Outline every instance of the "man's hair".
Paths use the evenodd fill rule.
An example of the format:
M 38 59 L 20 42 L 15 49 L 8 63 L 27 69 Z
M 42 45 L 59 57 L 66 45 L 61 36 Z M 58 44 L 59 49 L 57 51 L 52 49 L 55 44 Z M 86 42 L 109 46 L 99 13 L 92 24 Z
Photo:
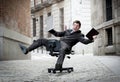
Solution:
M 81 26 L 81 22 L 78 20 L 76 20 L 72 23 L 74 24 L 75 23 L 79 24 L 80 28 Z

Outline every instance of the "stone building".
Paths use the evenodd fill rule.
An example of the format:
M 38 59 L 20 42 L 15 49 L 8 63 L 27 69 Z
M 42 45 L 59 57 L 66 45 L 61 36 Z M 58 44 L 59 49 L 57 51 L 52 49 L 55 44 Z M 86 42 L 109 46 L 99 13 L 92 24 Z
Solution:
M 91 14 L 92 22 L 92 26 L 96 28 L 100 33 L 98 36 L 98 37 L 95 42 L 94 47 L 94 54 L 97 55 L 102 55 L 113 54 L 120 55 L 120 0 L 91 0 L 91 9 L 92 13 Z
M 72 22 L 75 20 L 80 20 L 82 24 L 82 25 L 81 29 L 84 34 L 86 34 L 91 28 L 90 11 L 90 0 L 31 0 L 31 7 L 32 17 L 33 17 L 31 21 L 33 23 L 30 25 L 34 26 L 32 27 L 33 33 L 32 31 L 33 39 L 34 40 L 40 38 L 53 38 L 60 39 L 58 38 L 57 38 L 47 32 L 47 30 L 49 26 L 53 26 L 55 30 L 60 31 L 61 31 L 65 30 L 64 26 L 66 25 L 68 30 L 69 29 L 72 28 Z M 73 50 L 75 50 L 75 52 L 81 54 L 92 53 L 93 51 L 92 44 L 90 44 L 87 46 L 80 43 L 77 44 L 77 45 L 73 47 Z M 51 17 L 53 21 L 53 23 L 49 21 L 49 23 L 51 23 L 52 24 L 48 24 L 48 18 Z
M 30 31 L 31 33 L 30 28 L 30 21 L 31 17 L 30 8 L 30 0 L 0 0 L 0 60 L 14 60 L 25 59 L 29 59 L 32 57 L 29 55 L 25 55 L 27 56 L 23 55 L 23 54 L 20 49 L 18 44 L 21 43 L 25 45 L 27 45 L 31 43 L 31 41 L 30 36 L 31 38 Z

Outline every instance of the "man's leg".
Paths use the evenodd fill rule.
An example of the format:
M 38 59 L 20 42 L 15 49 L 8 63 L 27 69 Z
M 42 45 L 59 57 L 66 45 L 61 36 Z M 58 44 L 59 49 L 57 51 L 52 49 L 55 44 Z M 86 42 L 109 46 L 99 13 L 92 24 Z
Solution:
M 23 47 L 25 46 L 20 46 L 22 51 L 23 51 L 24 54 L 26 54 L 31 51 L 41 46 L 47 46 L 47 44 L 48 40 L 46 39 L 39 39 L 35 41 L 27 48 Z
M 61 69 L 64 61 L 65 55 L 65 53 L 67 49 L 70 49 L 70 45 L 69 47 L 66 43 L 62 42 L 61 43 L 61 48 L 59 52 L 59 56 L 56 63 L 55 68 L 56 69 Z

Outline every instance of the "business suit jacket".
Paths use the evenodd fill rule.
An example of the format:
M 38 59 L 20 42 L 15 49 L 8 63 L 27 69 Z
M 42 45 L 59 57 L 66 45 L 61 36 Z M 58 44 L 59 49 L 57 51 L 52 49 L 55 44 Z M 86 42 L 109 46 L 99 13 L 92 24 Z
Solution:
M 53 29 L 49 31 L 51 33 L 56 36 L 61 37 L 60 41 L 62 41 L 66 43 L 67 44 L 72 47 L 73 46 L 77 43 L 80 42 L 86 44 L 93 42 L 94 41 L 84 38 L 84 36 L 79 29 L 78 31 L 72 33 L 72 30 L 70 29 L 62 32 L 58 32 Z

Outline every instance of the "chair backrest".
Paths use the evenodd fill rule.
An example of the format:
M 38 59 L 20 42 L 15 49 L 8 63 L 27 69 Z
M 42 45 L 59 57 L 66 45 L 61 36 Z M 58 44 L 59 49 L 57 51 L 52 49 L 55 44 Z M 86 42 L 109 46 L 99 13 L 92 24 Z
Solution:
M 59 50 L 61 46 L 60 43 L 60 41 L 55 39 L 50 39 L 48 42 L 47 52 L 48 51 L 50 51 L 49 55 L 50 54 L 52 56 L 58 56 L 59 54 Z M 71 54 L 73 51 L 70 50 L 72 49 L 68 50 L 67 49 L 66 54 Z
M 48 42 L 47 51 L 51 51 L 51 50 L 55 52 L 59 52 L 59 50 L 61 46 L 60 45 L 60 41 L 55 39 L 50 39 Z

